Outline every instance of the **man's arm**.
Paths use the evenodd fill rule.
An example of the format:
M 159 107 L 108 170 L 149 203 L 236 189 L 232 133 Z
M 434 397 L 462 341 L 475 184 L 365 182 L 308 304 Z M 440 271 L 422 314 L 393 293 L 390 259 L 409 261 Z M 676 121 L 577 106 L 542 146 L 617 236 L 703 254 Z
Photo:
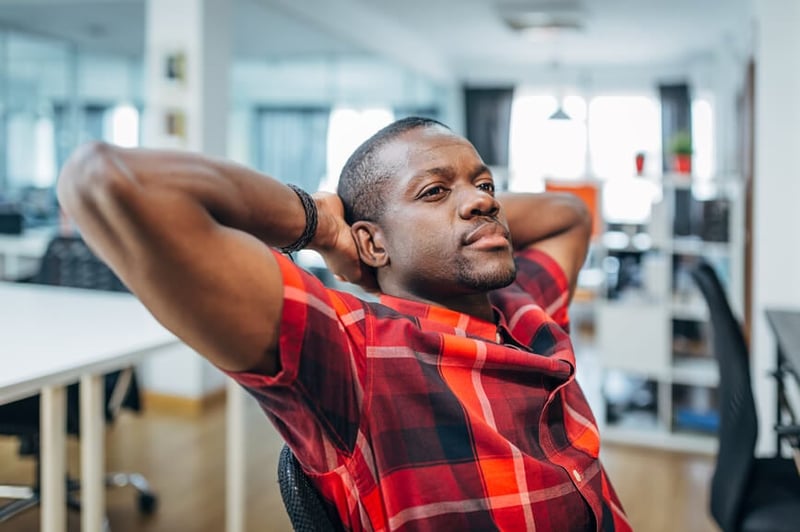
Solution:
M 515 249 L 520 250 L 532 247 L 546 251 L 562 267 L 568 279 L 570 301 L 574 291 L 579 272 L 585 261 L 592 229 L 591 215 L 583 202 L 573 195 L 561 193 L 519 194 L 498 194 L 498 199 L 501 204 L 509 225 Z
M 275 375 L 280 369 L 277 355 L 283 288 L 279 265 L 265 244 L 279 246 L 290 244 L 302 234 L 306 221 L 303 206 L 294 191 L 276 180 L 237 165 L 183 152 L 129 150 L 94 142 L 78 149 L 65 164 L 58 182 L 58 197 L 63 208 L 74 218 L 88 244 L 105 260 L 162 324 L 211 361 L 227 371 L 258 370 Z M 317 203 L 320 208 L 318 227 L 312 246 L 326 251 L 351 238 L 345 222 L 327 207 L 331 201 Z

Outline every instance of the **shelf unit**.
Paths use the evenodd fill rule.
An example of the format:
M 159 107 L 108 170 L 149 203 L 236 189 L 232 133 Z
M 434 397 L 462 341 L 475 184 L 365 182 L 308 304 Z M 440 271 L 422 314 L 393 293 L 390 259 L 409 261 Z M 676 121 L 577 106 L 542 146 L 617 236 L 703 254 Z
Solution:
M 636 280 L 617 293 L 608 285 L 596 308 L 597 347 L 603 371 L 603 410 L 598 417 L 604 441 L 705 453 L 715 453 L 716 445 L 718 368 L 709 345 L 709 316 L 705 301 L 688 273 L 692 264 L 702 257 L 716 267 L 725 285 L 734 310 L 741 315 L 743 295 L 743 217 L 739 181 L 733 176 L 717 182 L 698 184 L 686 176 L 668 175 L 660 183 L 661 201 L 654 203 L 650 220 L 637 230 L 647 235 L 650 247 L 633 250 L 606 249 L 606 258 L 619 258 L 617 267 L 627 264 L 634 270 L 625 277 Z

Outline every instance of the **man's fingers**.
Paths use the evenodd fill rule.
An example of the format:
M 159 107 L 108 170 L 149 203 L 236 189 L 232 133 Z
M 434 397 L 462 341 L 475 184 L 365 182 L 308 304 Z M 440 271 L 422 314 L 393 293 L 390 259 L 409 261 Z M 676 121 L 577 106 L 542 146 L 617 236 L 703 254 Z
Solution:
M 334 277 L 337 281 L 344 282 L 348 282 L 356 284 L 359 284 L 362 276 L 360 269 L 352 269 L 351 267 L 350 271 L 344 271 L 336 269 L 340 271 L 332 271 Z
M 372 271 L 360 268 L 346 274 L 340 273 L 333 273 L 333 277 L 340 282 L 347 282 L 358 286 L 367 292 L 372 293 L 377 293 L 379 290 L 376 279 Z

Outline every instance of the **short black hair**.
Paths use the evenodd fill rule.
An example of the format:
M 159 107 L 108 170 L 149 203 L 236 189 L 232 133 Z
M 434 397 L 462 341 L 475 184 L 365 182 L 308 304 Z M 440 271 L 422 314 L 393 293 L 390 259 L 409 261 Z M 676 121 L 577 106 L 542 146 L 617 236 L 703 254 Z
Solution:
M 378 221 L 384 212 L 384 185 L 394 176 L 394 169 L 379 158 L 381 149 L 389 143 L 404 133 L 419 128 L 440 127 L 450 130 L 450 128 L 435 119 L 413 116 L 398 120 L 386 126 L 364 142 L 354 151 L 345 164 L 340 175 L 337 192 L 344 206 L 346 221 L 351 224 L 359 220 Z

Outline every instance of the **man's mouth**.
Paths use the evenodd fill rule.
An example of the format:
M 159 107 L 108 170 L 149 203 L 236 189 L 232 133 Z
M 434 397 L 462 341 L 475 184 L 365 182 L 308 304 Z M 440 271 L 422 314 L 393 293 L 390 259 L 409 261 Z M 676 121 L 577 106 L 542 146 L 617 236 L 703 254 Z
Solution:
M 508 248 L 509 244 L 509 232 L 504 226 L 496 222 L 488 222 L 479 226 L 471 232 L 467 234 L 463 241 L 465 246 L 482 249 L 491 249 Z

